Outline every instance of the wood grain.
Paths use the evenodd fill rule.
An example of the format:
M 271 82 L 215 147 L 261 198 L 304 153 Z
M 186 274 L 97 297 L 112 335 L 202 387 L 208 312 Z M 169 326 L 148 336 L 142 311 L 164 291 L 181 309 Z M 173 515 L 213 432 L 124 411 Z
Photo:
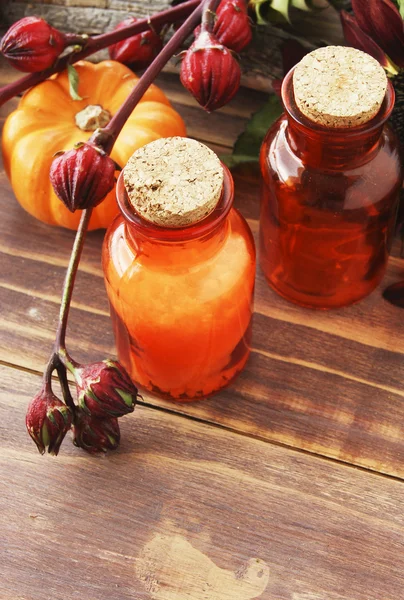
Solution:
M 404 579 L 403 483 L 391 479 L 285 449 L 160 411 L 138 406 L 134 414 L 121 420 L 123 439 L 120 450 L 102 457 L 90 457 L 65 440 L 58 458 L 38 455 L 24 428 L 25 406 L 40 385 L 40 377 L 10 368 L 0 367 L 0 464 L 1 474 L 0 513 L 0 572 L 2 600 L 82 599 L 91 600 L 252 600 L 396 600 L 401 597 Z

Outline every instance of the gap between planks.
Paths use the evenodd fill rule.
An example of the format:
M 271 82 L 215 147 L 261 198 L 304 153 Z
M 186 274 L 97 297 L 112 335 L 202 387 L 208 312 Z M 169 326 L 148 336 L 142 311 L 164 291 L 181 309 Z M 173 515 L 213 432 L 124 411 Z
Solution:
M 184 413 L 173 408 L 171 409 L 165 406 L 156 405 L 139 399 L 138 404 L 143 407 L 163 413 L 182 418 L 207 426 L 216 428 L 225 431 L 250 439 L 295 452 L 295 453 L 317 458 L 330 463 L 335 464 L 363 472 L 397 482 L 403 484 L 404 478 L 397 476 L 377 471 L 373 469 L 358 465 L 322 454 L 297 447 L 274 440 L 267 439 L 261 436 L 239 430 L 213 421 L 207 420 L 197 416 Z M 12 369 L 40 377 L 42 377 L 42 373 L 34 369 L 11 363 L 0 359 L 0 366 Z M 53 381 L 57 381 L 57 377 L 53 377 Z

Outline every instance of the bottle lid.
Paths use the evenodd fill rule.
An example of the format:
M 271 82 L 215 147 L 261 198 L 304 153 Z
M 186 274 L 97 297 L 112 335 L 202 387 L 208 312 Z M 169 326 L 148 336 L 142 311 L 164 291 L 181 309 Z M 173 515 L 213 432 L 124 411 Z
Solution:
M 372 119 L 379 111 L 385 96 L 387 85 L 387 77 L 383 68 L 374 58 L 362 51 L 352 48 L 340 46 L 329 46 L 315 50 L 304 57 L 296 67 L 293 76 L 294 95 L 297 106 L 304 115 L 314 122 L 328 127 L 339 128 L 355 127 Z
M 195 140 L 179 137 L 173 137 L 156 140 L 137 150 L 128 161 L 123 173 L 125 188 L 132 206 L 141 217 L 158 226 L 177 228 L 188 226 L 200 221 L 213 211 L 220 199 L 223 187 L 224 175 L 222 164 L 216 154 L 206 146 Z

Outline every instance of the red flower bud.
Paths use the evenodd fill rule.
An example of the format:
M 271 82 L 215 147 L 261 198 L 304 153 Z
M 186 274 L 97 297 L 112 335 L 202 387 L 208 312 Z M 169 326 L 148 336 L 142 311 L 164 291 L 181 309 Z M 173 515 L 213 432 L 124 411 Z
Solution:
M 148 66 L 154 59 L 163 47 L 162 39 L 154 30 L 150 29 L 138 34 L 116 43 L 109 47 L 109 54 L 112 60 L 116 60 L 130 66 L 133 70 L 142 69 Z M 136 22 L 138 19 L 132 17 L 128 17 L 118 24 L 113 31 L 121 29 Z
M 98 418 L 111 417 L 119 417 L 134 411 L 137 398 L 138 391 L 136 387 L 132 382 L 124 368 L 118 362 L 108 359 L 102 362 L 95 363 L 80 367 L 75 370 L 75 376 L 77 385 L 78 401 L 79 405 L 84 412 Z
M 404 67 L 404 35 L 403 20 L 397 8 L 391 0 L 352 0 L 352 6 L 359 28 L 369 36 L 388 56 L 397 66 Z
M 115 163 L 101 148 L 89 143 L 81 143 L 76 145 L 74 149 L 63 153 L 56 157 L 52 163 L 50 171 L 50 179 L 56 194 L 71 212 L 80 209 L 84 209 L 97 206 L 113 188 L 115 183 Z
M 50 391 L 42 390 L 31 401 L 28 407 L 26 418 L 26 426 L 29 434 L 36 444 L 40 453 L 44 454 L 47 449 L 50 454 L 57 455 L 61 444 L 67 432 L 71 428 L 72 422 L 72 415 L 71 410 Z
M 252 41 L 252 34 L 251 21 L 247 13 L 247 8 L 245 0 L 222 0 L 216 12 L 216 16 L 214 26 L 212 32 L 221 44 L 236 52 L 240 52 Z M 201 31 L 201 25 L 194 30 L 195 39 L 199 36 Z
M 182 62 L 180 76 L 182 84 L 196 99 L 203 108 L 209 112 L 224 106 L 231 100 L 239 89 L 241 74 L 239 64 L 230 51 L 218 41 L 216 37 L 207 32 L 202 32 L 187 51 Z
M 21 19 L 11 26 L 4 36 L 1 43 L 0 50 L 11 65 L 17 69 L 24 72 L 37 72 L 51 67 L 68 43 L 65 35 L 49 25 L 45 20 L 37 17 L 26 17 Z
M 77 447 L 81 447 L 88 452 L 92 453 L 105 452 L 108 450 L 114 450 L 119 446 L 120 438 L 120 430 L 117 418 L 110 418 L 100 419 L 86 414 L 78 408 L 76 415 L 73 427 L 73 433 L 74 435 L 73 442 Z
M 245 0 L 222 0 L 217 10 L 215 23 L 213 33 L 223 45 L 236 52 L 240 52 L 252 41 L 252 35 L 251 22 L 247 12 L 247 8 Z

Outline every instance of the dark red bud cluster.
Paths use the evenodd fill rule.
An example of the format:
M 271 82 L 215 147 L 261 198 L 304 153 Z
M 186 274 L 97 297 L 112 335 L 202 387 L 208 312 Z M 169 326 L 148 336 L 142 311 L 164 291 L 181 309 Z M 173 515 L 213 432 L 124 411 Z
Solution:
M 156 31 L 149 29 L 149 30 L 138 34 L 116 43 L 109 47 L 109 54 L 112 59 L 123 63 L 135 70 L 147 67 L 154 59 L 163 47 L 163 43 L 161 37 Z M 136 22 L 138 19 L 129 16 L 115 27 L 114 31 L 121 29 Z
M 182 84 L 196 99 L 205 110 L 210 112 L 223 106 L 231 100 L 239 89 L 240 84 L 241 72 L 239 64 L 231 51 L 219 42 L 213 34 L 206 32 L 201 32 L 195 41 L 187 51 L 182 62 L 180 76 Z
M 42 454 L 46 451 L 56 455 L 67 432 L 72 428 L 74 444 L 92 453 L 103 452 L 117 448 L 120 440 L 120 431 L 117 418 L 134 411 L 138 396 L 138 391 L 125 370 L 117 361 L 108 359 L 101 362 L 78 367 L 74 369 L 77 388 L 78 404 L 71 409 L 55 396 L 50 389 L 45 388 L 33 398 L 28 407 L 26 418 L 27 430 Z
M 72 423 L 73 415 L 70 409 L 54 395 L 52 391 L 43 388 L 31 401 L 28 407 L 26 418 L 26 426 L 29 434 L 36 444 L 40 453 L 44 454 L 46 450 L 51 454 L 57 455 L 61 444 L 66 434 L 71 427 Z
M 239 65 L 233 53 L 242 51 L 250 42 L 252 38 L 251 22 L 248 15 L 247 2 L 243 0 L 222 0 L 218 7 L 214 20 L 209 27 L 200 26 L 195 31 L 195 41 L 186 52 L 182 62 L 180 75 L 182 84 L 196 99 L 203 108 L 209 112 L 218 109 L 226 104 L 234 97 L 240 86 L 241 73 Z
M 74 444 L 91 453 L 103 452 L 117 448 L 120 440 L 120 430 L 117 418 L 134 411 L 138 395 L 138 391 L 124 368 L 116 361 L 108 359 L 101 362 L 91 364 L 77 368 L 75 372 L 79 408 L 76 412 L 73 429 L 74 439 Z
M 50 177 L 55 193 L 70 211 L 74 212 L 78 209 L 84 209 L 97 206 L 113 188 L 115 184 L 115 173 L 116 167 L 114 162 L 101 148 L 90 143 L 80 143 L 72 150 L 60 153 L 51 164 Z
M 51 67 L 68 44 L 68 36 L 52 27 L 44 20 L 40 18 L 32 16 L 33 17 L 24 17 L 11 26 L 2 39 L 0 50 L 4 56 L 13 67 L 21 71 L 30 73 L 38 72 Z

